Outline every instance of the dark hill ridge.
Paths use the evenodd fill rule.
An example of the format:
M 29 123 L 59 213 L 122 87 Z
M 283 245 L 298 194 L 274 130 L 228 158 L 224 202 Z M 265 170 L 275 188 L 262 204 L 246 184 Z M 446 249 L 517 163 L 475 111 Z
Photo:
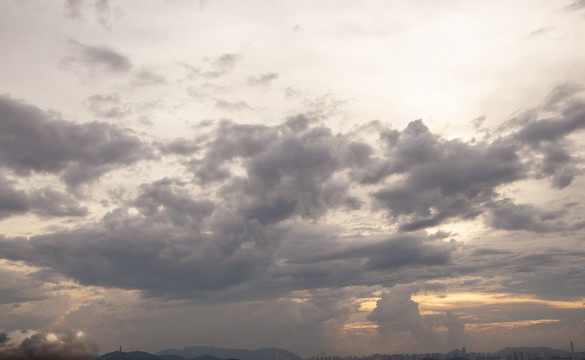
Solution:
M 192 358 L 188 358 L 183 356 L 171 354 L 161 355 L 154 355 L 144 352 L 138 351 L 126 352 L 116 351 L 109 353 L 105 354 L 99 357 L 98 360 L 223 360 L 210 355 L 205 355 L 197 357 Z
M 104 360 L 162 360 L 162 358 L 145 352 L 139 351 L 126 352 L 118 351 L 107 353 L 97 359 Z M 176 359 L 179 360 L 181 359 Z
M 504 356 L 512 354 L 515 352 L 517 353 L 522 352 L 526 354 L 558 354 L 567 356 L 571 354 L 570 352 L 565 350 L 555 349 L 548 347 L 544 347 L 507 347 L 494 353 L 494 355 L 499 356 Z
M 217 358 L 224 359 L 255 360 L 297 360 L 301 358 L 299 356 L 287 350 L 276 348 L 264 348 L 255 350 L 235 349 L 231 349 L 208 346 L 196 346 L 192 347 L 187 347 L 181 350 L 173 349 L 166 349 L 156 354 L 160 356 L 167 355 L 178 355 L 189 359 L 206 355 L 210 355 Z

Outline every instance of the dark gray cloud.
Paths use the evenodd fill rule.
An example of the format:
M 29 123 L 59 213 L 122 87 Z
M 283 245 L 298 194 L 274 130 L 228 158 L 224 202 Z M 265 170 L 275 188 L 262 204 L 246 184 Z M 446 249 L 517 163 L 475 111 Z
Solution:
M 508 230 L 524 230 L 542 233 L 569 231 L 579 230 L 585 228 L 585 221 L 580 221 L 568 223 L 566 220 L 567 216 L 567 209 L 553 210 L 542 210 L 530 204 L 516 204 L 509 200 L 501 200 L 489 205 L 492 208 L 490 212 L 490 225 L 494 228 Z
M 297 117 L 292 128 L 292 119 L 288 119 L 284 126 L 271 127 L 252 125 L 238 125 L 228 122 L 220 122 L 213 140 L 206 145 L 208 151 L 200 158 L 189 160 L 189 168 L 202 184 L 223 181 L 222 196 L 231 199 L 248 219 L 255 219 L 264 224 L 280 221 L 299 215 L 305 218 L 319 217 L 330 208 L 342 206 L 358 208 L 362 205 L 359 200 L 348 195 L 349 181 L 332 177 L 337 170 L 344 170 L 339 158 L 338 149 L 344 149 L 343 139 L 332 134 L 329 128 L 319 127 L 307 128 L 308 123 L 304 117 Z M 230 165 L 236 161 L 246 170 L 246 178 L 235 177 L 233 181 L 225 182 L 230 176 Z M 301 120 L 304 125 L 299 126 Z
M 584 273 L 581 268 L 573 266 L 578 262 L 578 258 L 583 256 L 582 252 L 573 255 L 568 252 L 562 253 L 557 250 L 555 255 L 557 256 L 557 266 L 561 267 L 563 262 L 569 263 L 564 272 L 559 268 L 546 271 L 538 271 L 531 273 L 526 273 L 516 274 L 511 281 L 504 283 L 503 291 L 515 292 L 529 294 L 536 294 L 540 298 L 557 300 L 564 299 L 573 299 L 578 300 L 582 298 L 583 289 L 585 288 Z
M 128 57 L 119 53 L 113 49 L 107 46 L 96 46 L 86 45 L 72 40 L 71 44 L 76 53 L 75 55 L 66 57 L 62 59 L 60 65 L 65 69 L 84 75 L 93 76 L 97 76 L 113 74 L 122 74 L 130 71 L 132 67 L 132 63 Z
M 94 344 L 72 332 L 58 332 L 54 333 L 46 332 L 38 332 L 25 338 L 18 344 L 7 346 L 0 346 L 0 360 L 84 360 L 91 360 L 97 358 L 97 348 Z
M 290 118 L 280 127 L 245 127 L 223 124 L 218 127 L 214 141 L 202 146 L 209 148 L 202 158 L 191 159 L 188 163 L 190 169 L 202 183 L 227 180 L 231 175 L 230 166 L 237 159 L 246 172 L 246 177 L 237 179 L 223 187 L 227 192 L 240 194 L 236 199 L 249 214 L 275 213 L 285 218 L 301 214 L 307 217 L 319 216 L 332 207 L 344 204 L 354 208 L 361 207 L 359 200 L 348 195 L 348 186 L 338 176 L 347 173 L 354 180 L 363 185 L 384 185 L 371 193 L 374 204 L 388 212 L 390 219 L 404 231 L 412 231 L 440 225 L 446 221 L 473 219 L 491 209 L 498 209 L 499 194 L 497 188 L 527 178 L 550 178 L 553 185 L 560 188 L 568 186 L 578 173 L 577 160 L 572 154 L 566 137 L 579 129 L 581 102 L 572 98 L 578 91 L 570 87 L 556 87 L 546 102 L 558 109 L 559 116 L 546 126 L 565 128 L 545 143 L 534 147 L 522 137 L 540 120 L 528 120 L 517 124 L 510 135 L 480 142 L 476 141 L 447 140 L 433 133 L 419 120 L 411 122 L 403 131 L 382 128 L 378 130 L 383 152 L 364 142 L 354 140 L 354 134 L 333 134 L 330 129 L 318 126 L 314 116 L 301 115 Z M 494 210 L 493 217 L 505 210 Z M 241 148 L 244 142 L 249 149 Z M 561 228 L 570 229 L 572 224 Z
M 29 200 L 27 194 L 23 191 L 14 189 L 12 182 L 5 178 L 0 173 L 0 219 L 23 213 L 29 211 Z
M 77 216 L 83 216 L 88 214 L 89 212 L 87 208 L 82 206 L 74 199 L 70 195 L 56 191 L 50 188 L 45 188 L 41 189 L 30 191 L 29 196 L 30 209 L 35 214 L 42 217 L 54 217 Z
M 518 204 L 499 195 L 498 188 L 522 179 L 544 177 L 538 171 L 544 150 L 551 146 L 551 163 L 564 161 L 563 153 L 555 155 L 555 145 L 560 143 L 569 156 L 572 148 L 562 142 L 580 127 L 571 127 L 553 140 L 534 146 L 517 135 L 540 120 L 529 119 L 517 124 L 506 135 L 482 141 L 447 140 L 431 132 L 421 120 L 411 122 L 404 130 L 385 129 L 379 122 L 364 126 L 380 139 L 377 144 L 360 141 L 359 131 L 336 133 L 319 123 L 319 115 L 303 114 L 288 118 L 279 125 L 245 125 L 220 120 L 194 139 L 177 139 L 157 144 L 163 154 L 171 154 L 185 165 L 194 181 L 166 178 L 141 185 L 136 196 L 118 201 L 117 207 L 93 224 L 24 239 L 3 238 L 0 242 L 0 258 L 24 262 L 73 279 L 83 284 L 143 290 L 147 295 L 174 298 L 236 299 L 280 296 L 291 291 L 364 285 L 389 286 L 452 276 L 504 271 L 529 272 L 559 266 L 566 253 L 543 248 L 523 257 L 512 250 L 492 245 L 467 250 L 446 231 L 431 235 L 418 231 L 451 220 L 472 219 L 482 214 L 493 229 L 542 233 L 579 231 L 585 225 L 572 214 L 575 203 L 544 211 L 531 204 Z M 71 186 L 70 173 L 87 171 L 78 162 L 93 168 L 105 158 L 104 172 L 150 156 L 148 147 L 122 129 L 103 123 L 76 124 L 50 118 L 38 109 L 4 98 L 2 103 L 4 116 L 2 136 L 11 132 L 31 142 L 26 144 L 2 142 L 0 161 L 21 176 L 33 171 L 58 174 Z M 371 229 L 376 235 L 361 235 L 362 228 L 344 229 L 319 223 L 322 218 L 335 211 L 363 209 L 388 213 L 389 225 L 410 233 L 393 234 L 391 230 Z M 23 193 L 8 185 L 5 196 L 16 214 L 20 203 L 37 213 L 73 214 L 81 208 L 46 190 Z M 569 121 L 576 101 L 557 96 L 558 122 Z M 460 324 L 454 314 L 434 319 L 452 327 L 452 339 L 461 337 Z M 427 337 L 425 327 L 413 330 L 421 339 Z M 118 150 L 118 141 L 127 144 L 129 151 Z M 60 207 L 50 207 L 51 202 L 60 203 Z M 36 199 L 34 211 L 30 202 Z
M 67 185 L 72 187 L 95 180 L 107 172 L 120 167 L 131 165 L 142 159 L 151 158 L 153 154 L 149 146 L 144 144 L 130 131 L 107 123 L 93 122 L 82 124 L 72 123 L 50 115 L 33 106 L 2 96 L 0 100 L 0 164 L 12 170 L 19 175 L 26 176 L 32 172 L 58 174 Z
M 390 286 L 403 281 L 410 282 L 428 268 L 427 277 L 434 278 L 444 276 L 447 270 L 440 269 L 451 262 L 452 245 L 439 241 L 431 241 L 422 235 L 388 239 L 378 244 L 350 247 L 337 243 L 340 250 L 330 257 L 324 254 L 329 250 L 318 242 L 296 249 L 297 233 L 286 227 L 263 226 L 257 220 L 247 220 L 236 214 L 220 210 L 211 217 L 207 224 L 212 231 L 202 231 L 201 222 L 211 211 L 208 204 L 191 201 L 185 207 L 180 200 L 165 193 L 165 189 L 159 190 L 164 196 L 152 196 L 152 189 L 146 189 L 140 200 L 159 201 L 164 207 L 149 215 L 147 205 L 141 208 L 145 215 L 131 216 L 119 211 L 107 215 L 100 224 L 93 227 L 32 237 L 28 239 L 0 239 L 0 254 L 4 258 L 46 268 L 51 272 L 71 278 L 83 284 L 143 290 L 148 295 L 175 298 L 208 298 L 212 300 L 266 297 L 277 297 L 294 290 L 369 284 L 382 284 Z M 324 252 L 322 256 L 307 260 L 297 257 L 307 252 L 314 253 Z M 178 219 L 172 216 L 180 211 Z
M 267 145 L 274 141 L 277 134 L 276 130 L 266 126 L 260 125 L 242 125 L 227 121 L 221 121 L 218 126 L 214 137 L 209 143 L 203 144 L 199 144 L 200 147 L 204 145 L 207 150 L 203 159 L 193 159 L 189 161 L 189 167 L 194 173 L 198 180 L 204 184 L 209 182 L 225 180 L 231 174 L 226 165 L 235 158 L 248 158 L 253 157 L 264 151 Z
M 534 156 L 541 157 L 540 161 L 535 160 L 533 166 L 534 176 L 538 177 L 549 178 L 554 186 L 558 188 L 563 188 L 571 184 L 574 178 L 579 172 L 576 165 L 579 160 L 570 155 L 571 140 L 569 136 L 574 133 L 585 129 L 585 101 L 577 95 L 584 90 L 581 86 L 573 84 L 563 84 L 555 87 L 551 92 L 541 107 L 528 111 L 506 123 L 506 127 L 514 129 L 510 137 L 522 146 L 531 150 L 527 156 Z
M 215 231 L 213 236 L 204 234 L 192 233 L 192 228 L 181 231 L 175 226 L 138 218 L 126 217 L 119 213 L 109 215 L 101 226 L 34 237 L 27 242 L 21 239 L 3 240 L 0 251 L 4 257 L 23 260 L 28 263 L 48 267 L 52 273 L 62 274 L 83 284 L 142 290 L 151 295 L 170 297 L 204 297 L 207 291 L 223 290 L 252 279 L 264 268 L 269 258 L 265 251 L 248 250 L 241 247 L 242 243 L 254 244 L 253 236 L 262 236 L 258 229 L 237 220 L 225 220 L 224 227 Z
M 420 234 L 410 235 L 392 237 L 369 245 L 351 246 L 338 250 L 329 248 L 324 250 L 327 254 L 319 254 L 318 249 L 313 249 L 312 254 L 300 254 L 300 259 L 290 258 L 289 262 L 302 264 L 321 263 L 329 261 L 334 262 L 341 259 L 367 259 L 365 266 L 368 270 L 379 271 L 385 271 L 395 269 L 406 266 L 422 266 L 445 265 L 451 263 L 451 253 L 454 249 L 450 243 L 441 241 L 429 241 L 429 238 Z
M 387 175 L 402 174 L 402 179 L 374 193 L 373 197 L 380 205 L 387 209 L 392 219 L 402 219 L 401 230 L 410 231 L 437 225 L 448 219 L 456 217 L 467 219 L 474 218 L 482 212 L 482 206 L 497 197 L 496 187 L 524 178 L 525 174 L 524 166 L 521 162 L 514 145 L 506 141 L 496 141 L 492 143 L 467 143 L 457 140 L 444 140 L 432 134 L 420 120 L 409 124 L 407 128 L 398 134 L 394 133 L 386 138 L 389 154 Z
M 537 119 L 530 121 L 523 125 L 521 129 L 515 134 L 515 138 L 522 143 L 534 146 L 540 145 L 545 142 L 551 142 L 556 141 L 565 136 L 571 133 L 585 128 L 585 102 L 578 101 L 565 105 L 562 110 L 562 118 L 558 119 Z
M 19 271 L 14 271 L 4 268 L 0 269 L 0 305 L 5 304 L 16 304 L 40 300 L 48 297 L 49 295 L 43 285 L 45 284 L 43 280 L 29 276 Z
M 190 225 L 198 228 L 202 219 L 210 215 L 214 209 L 214 205 L 211 201 L 191 199 L 188 192 L 181 188 L 183 183 L 166 178 L 150 184 L 144 184 L 139 187 L 140 193 L 134 204 L 140 211 L 152 221 L 165 222 L 169 221 L 175 225 L 184 226 Z
M 465 142 L 458 140 L 446 140 L 434 134 L 420 121 L 411 122 L 403 132 L 392 130 L 385 131 L 382 135 L 388 149 L 387 160 L 369 159 L 375 171 L 363 172 L 354 172 L 354 177 L 367 184 L 381 181 L 391 175 L 401 175 L 400 179 L 373 193 L 379 205 L 387 209 L 392 219 L 400 221 L 402 230 L 409 231 L 438 225 L 451 218 L 471 219 L 484 212 L 487 207 L 498 199 L 497 187 L 530 177 L 549 178 L 554 187 L 563 188 L 569 185 L 578 174 L 578 159 L 571 155 L 569 135 L 585 128 L 585 102 L 574 96 L 581 90 L 578 86 L 566 85 L 556 87 L 549 96 L 543 108 L 534 109 L 508 123 L 513 132 L 508 136 L 503 136 L 489 142 Z M 540 113 L 554 113 L 552 117 L 540 119 Z
M 82 206 L 74 199 L 69 195 L 49 188 L 33 189 L 26 192 L 22 190 L 15 189 L 12 181 L 9 181 L 0 174 L 0 219 L 29 212 L 31 212 L 39 216 L 45 217 L 83 216 L 88 214 L 88 209 Z

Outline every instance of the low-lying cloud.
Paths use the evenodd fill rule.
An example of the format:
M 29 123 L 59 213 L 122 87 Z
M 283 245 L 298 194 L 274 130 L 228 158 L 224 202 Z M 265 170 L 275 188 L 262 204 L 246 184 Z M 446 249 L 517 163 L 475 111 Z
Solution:
M 83 336 L 82 332 L 49 332 L 23 331 L 19 334 L 14 332 L 19 338 L 13 339 L 6 333 L 0 333 L 0 360 L 91 360 L 97 358 L 97 350 L 96 346 Z

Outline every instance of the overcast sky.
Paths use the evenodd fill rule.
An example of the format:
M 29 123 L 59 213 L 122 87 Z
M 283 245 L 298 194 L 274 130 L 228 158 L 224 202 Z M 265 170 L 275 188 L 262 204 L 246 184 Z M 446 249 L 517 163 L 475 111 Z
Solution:
M 585 90 L 585 2 L 552 0 L 438 1 L 224 1 L 4 0 L 0 7 L 0 354 L 33 334 L 52 334 L 37 341 L 90 341 L 103 353 L 118 349 L 150 351 L 196 345 L 248 348 L 278 346 L 303 355 L 446 352 L 466 345 L 468 351 L 494 351 L 506 346 L 546 346 L 585 349 Z

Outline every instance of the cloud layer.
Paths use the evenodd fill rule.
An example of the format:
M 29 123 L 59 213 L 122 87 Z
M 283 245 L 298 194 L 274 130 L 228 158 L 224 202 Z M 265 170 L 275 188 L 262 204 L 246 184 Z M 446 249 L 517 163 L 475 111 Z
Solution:
M 361 7 L 348 2 L 241 3 L 166 1 L 137 6 L 130 2 L 67 0 L 56 4 L 32 0 L 2 4 L 0 76 L 0 335 L 2 354 L 20 349 L 24 339 L 33 348 L 67 352 L 85 342 L 66 329 L 81 329 L 107 351 L 123 347 L 150 351 L 198 344 L 245 348 L 279 346 L 310 356 L 317 355 L 448 351 L 462 346 L 486 352 L 513 345 L 565 346 L 567 339 L 585 335 L 582 319 L 584 281 L 583 132 L 585 128 L 584 84 L 574 83 L 585 75 L 585 55 L 575 51 L 583 42 L 583 10 L 578 1 L 510 2 L 429 4 L 415 1 L 400 5 L 375 1 Z M 70 356 L 92 353 L 92 346 L 80 345 Z

